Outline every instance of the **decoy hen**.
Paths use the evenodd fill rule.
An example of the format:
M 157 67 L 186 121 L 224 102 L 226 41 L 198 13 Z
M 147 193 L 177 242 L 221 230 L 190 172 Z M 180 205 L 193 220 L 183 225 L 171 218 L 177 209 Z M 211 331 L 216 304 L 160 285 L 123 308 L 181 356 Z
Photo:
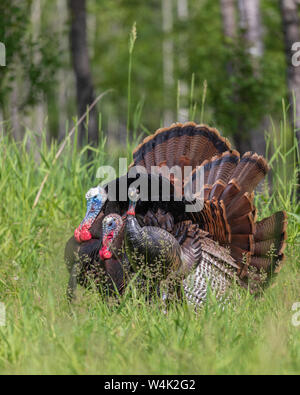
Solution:
M 171 202 L 164 202 L 160 196 L 154 201 L 143 202 L 139 200 L 136 206 L 135 226 L 155 226 L 159 241 L 162 228 L 175 239 L 174 250 L 168 253 L 174 260 L 165 257 L 169 267 L 177 269 L 182 263 L 179 258 L 184 250 L 186 257 L 191 257 L 184 266 L 185 279 L 182 280 L 187 298 L 198 305 L 204 301 L 208 285 L 221 297 L 236 278 L 240 285 L 256 292 L 266 285 L 274 272 L 278 272 L 284 257 L 283 253 L 285 246 L 287 221 L 285 212 L 281 211 L 257 223 L 253 191 L 269 170 L 264 158 L 252 152 L 248 152 L 240 158 L 240 154 L 231 148 L 230 143 L 220 135 L 218 131 L 205 125 L 198 125 L 191 123 L 175 124 L 168 128 L 160 129 L 153 135 L 146 138 L 133 153 L 134 162 L 131 166 L 142 166 L 146 169 L 150 183 L 153 176 L 152 169 L 156 168 L 156 177 L 172 185 Z M 124 227 L 124 219 L 129 207 L 129 202 L 110 202 L 109 198 L 93 211 L 98 213 L 95 220 L 89 222 L 89 212 L 86 216 L 87 221 L 82 224 L 76 235 L 77 242 L 82 244 L 81 229 L 90 233 L 90 240 L 99 239 L 102 244 L 101 251 L 106 244 L 107 258 L 102 254 L 99 260 L 109 266 L 111 260 L 123 267 L 123 260 L 128 261 L 125 252 L 119 253 L 120 249 L 113 248 L 116 239 L 122 247 L 127 227 L 133 224 L 133 216 L 127 214 L 126 227 Z M 203 210 L 197 212 L 186 212 L 184 197 L 180 202 L 173 198 L 189 187 L 195 196 L 201 195 L 201 189 L 204 196 Z M 123 223 L 115 240 L 105 240 L 102 223 L 105 217 L 113 213 L 119 215 Z M 176 174 L 165 171 L 176 166 L 182 169 L 188 168 L 191 172 L 178 181 Z M 116 284 L 121 282 L 124 289 L 126 283 L 123 272 L 122 282 L 118 277 L 122 271 L 111 274 L 111 281 Z M 197 172 L 204 171 L 204 184 L 200 188 L 197 184 Z M 131 248 L 139 248 L 139 238 L 131 237 Z M 157 253 L 162 253 L 157 246 L 155 252 L 150 260 L 152 265 Z M 128 258 L 133 261 L 127 246 Z M 143 231 L 137 228 L 136 236 Z M 129 263 L 130 271 L 133 264 Z

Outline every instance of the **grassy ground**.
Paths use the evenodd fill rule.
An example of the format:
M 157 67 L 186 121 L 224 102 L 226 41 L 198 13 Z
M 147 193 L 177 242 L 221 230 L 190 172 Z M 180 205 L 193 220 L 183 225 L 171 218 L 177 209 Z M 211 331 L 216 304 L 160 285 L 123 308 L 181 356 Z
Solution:
M 86 148 L 79 152 L 71 142 L 60 160 L 52 167 L 51 162 L 58 147 L 47 148 L 45 141 L 37 145 L 29 134 L 24 142 L 17 145 L 6 138 L 0 139 L 0 195 L 1 199 L 0 218 L 0 302 L 5 302 L 7 314 L 7 325 L 0 329 L 0 373 L 7 374 L 21 373 L 56 374 L 163 374 L 300 373 L 300 327 L 292 326 L 292 305 L 300 300 L 300 283 L 299 208 L 294 198 L 296 151 L 285 146 L 274 154 L 271 161 L 274 171 L 273 194 L 263 189 L 256 199 L 262 217 L 279 208 L 284 208 L 290 213 L 289 228 L 289 241 L 285 266 L 272 286 L 258 300 L 247 294 L 236 300 L 222 312 L 212 300 L 198 316 L 185 306 L 174 306 L 165 316 L 158 304 L 147 305 L 137 297 L 127 298 L 117 307 L 108 307 L 98 295 L 81 290 L 77 302 L 71 309 L 65 298 L 67 275 L 63 260 L 63 252 L 65 243 L 81 220 L 85 210 L 84 194 L 89 187 L 98 184 L 95 176 L 97 167 L 104 163 L 109 163 L 104 144 L 96 151 L 94 161 L 87 166 Z M 43 178 L 48 170 L 50 175 L 37 208 L 32 208 L 35 196 Z M 41 155 L 41 162 L 35 162 L 37 148 Z M 285 132 L 284 127 L 277 136 L 281 142 Z

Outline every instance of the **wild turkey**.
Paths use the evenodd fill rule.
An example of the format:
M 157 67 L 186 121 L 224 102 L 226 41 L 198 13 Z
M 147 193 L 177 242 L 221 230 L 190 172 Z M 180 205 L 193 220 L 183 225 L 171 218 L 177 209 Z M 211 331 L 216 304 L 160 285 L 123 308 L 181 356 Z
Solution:
M 264 158 L 252 152 L 245 153 L 241 159 L 238 152 L 231 149 L 230 143 L 220 135 L 218 131 L 205 125 L 198 125 L 191 123 L 175 124 L 168 128 L 160 129 L 153 135 L 146 138 L 136 149 L 133 154 L 134 163 L 130 166 L 143 166 L 148 174 L 143 176 L 150 184 L 156 176 L 160 183 L 159 196 L 148 202 L 140 200 L 135 204 L 127 200 L 114 202 L 102 198 L 103 190 L 94 190 L 87 196 L 89 209 L 83 222 L 75 232 L 77 242 L 73 239 L 67 244 L 66 255 L 71 273 L 75 262 L 79 263 L 80 269 L 76 276 L 81 284 L 86 284 L 85 279 L 91 267 L 95 267 L 92 275 L 98 280 L 105 276 L 110 284 L 110 288 L 115 287 L 120 293 L 126 287 L 126 272 L 138 270 L 133 265 L 132 252 L 137 248 L 140 255 L 148 256 L 147 243 L 141 243 L 141 235 L 150 230 L 154 245 L 148 264 L 152 266 L 157 254 L 162 255 L 161 242 L 167 240 L 169 244 L 166 255 L 162 257 L 165 262 L 164 280 L 173 273 L 178 273 L 188 301 L 200 306 L 206 298 L 208 283 L 220 300 L 234 281 L 256 293 L 266 285 L 274 273 L 279 271 L 284 254 L 287 221 L 285 212 L 281 211 L 259 222 L 256 221 L 256 210 L 253 203 L 253 191 L 269 170 Z M 185 212 L 186 202 L 184 198 L 179 201 L 175 197 L 189 185 L 195 196 L 200 194 L 199 186 L 196 184 L 197 174 L 202 168 L 204 172 L 204 208 L 199 212 Z M 179 183 L 175 176 L 165 171 L 178 165 L 182 170 L 190 165 L 190 177 L 186 177 Z M 164 202 L 161 195 L 161 186 L 164 182 L 171 185 L 171 202 Z M 95 248 L 92 253 L 88 252 L 86 243 L 91 243 Z M 155 165 L 159 174 L 154 175 L 151 170 Z M 99 245 L 99 239 L 101 246 L 99 253 L 95 253 Z M 117 179 L 117 190 L 122 180 Z M 77 247 L 78 253 L 77 259 L 74 254 Z M 135 232 L 129 232 L 135 228 Z

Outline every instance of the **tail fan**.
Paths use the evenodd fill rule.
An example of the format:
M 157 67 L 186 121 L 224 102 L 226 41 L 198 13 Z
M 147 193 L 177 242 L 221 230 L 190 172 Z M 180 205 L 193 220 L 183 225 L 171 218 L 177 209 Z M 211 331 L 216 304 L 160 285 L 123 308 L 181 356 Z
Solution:
M 144 166 L 150 174 L 152 166 L 170 169 L 175 166 L 183 167 L 190 166 L 191 174 L 185 176 L 180 185 L 183 190 L 188 185 L 196 196 L 200 194 L 196 184 L 196 176 L 199 169 L 204 169 L 204 208 L 200 212 L 187 214 L 187 218 L 198 224 L 203 231 L 208 232 L 211 238 L 230 250 L 231 255 L 240 266 L 240 279 L 250 278 L 250 272 L 254 270 L 258 284 L 262 282 L 261 272 L 266 271 L 268 275 L 274 271 L 278 261 L 282 261 L 286 235 L 286 215 L 283 211 L 256 223 L 256 209 L 254 205 L 254 190 L 263 179 L 269 170 L 266 160 L 254 152 L 247 152 L 241 157 L 237 151 L 231 149 L 230 143 L 216 130 L 204 125 L 200 125 L 190 122 L 185 124 L 174 124 L 168 128 L 160 129 L 152 136 L 146 138 L 133 153 L 134 165 Z M 176 180 L 169 175 L 169 181 L 174 184 Z M 162 169 L 161 174 L 165 176 Z
M 220 134 L 217 130 L 204 125 L 197 125 L 192 122 L 183 124 L 177 123 L 172 125 L 168 128 L 164 128 L 157 130 L 155 134 L 146 138 L 133 152 L 133 157 L 134 161 L 132 165 L 145 167 L 150 174 L 152 165 L 160 167 L 165 166 L 171 168 L 174 166 L 192 166 L 193 169 L 201 164 L 215 155 L 220 154 L 231 149 L 230 143 L 224 138 Z

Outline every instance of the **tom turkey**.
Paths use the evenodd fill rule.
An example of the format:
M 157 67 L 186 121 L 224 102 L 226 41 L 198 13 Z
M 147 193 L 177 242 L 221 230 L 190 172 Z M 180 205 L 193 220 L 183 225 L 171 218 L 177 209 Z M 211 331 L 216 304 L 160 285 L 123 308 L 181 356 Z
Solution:
M 137 200 L 134 195 L 138 193 L 133 187 L 129 192 L 129 198 L 124 201 L 110 201 L 107 197 L 108 185 L 92 189 L 87 195 L 87 214 L 66 247 L 65 256 L 70 273 L 69 296 L 73 298 L 76 283 L 86 286 L 93 280 L 102 289 L 104 282 L 107 290 L 115 290 L 122 293 L 128 281 L 128 273 L 140 271 L 142 276 L 145 268 L 155 268 L 158 262 L 163 262 L 159 270 L 161 283 L 173 276 L 183 288 L 187 298 L 192 303 L 199 306 L 206 300 L 208 287 L 214 291 L 218 299 L 222 299 L 234 281 L 253 292 L 257 292 L 267 285 L 273 274 L 279 272 L 284 256 L 287 220 L 285 212 L 281 211 L 257 223 L 253 191 L 269 170 L 266 160 L 252 151 L 241 156 L 237 151 L 231 149 L 230 143 L 215 129 L 190 122 L 183 124 L 174 124 L 168 128 L 159 129 L 154 135 L 148 137 L 134 150 L 132 166 L 143 166 L 148 174 L 141 175 L 150 186 L 154 179 L 159 182 L 159 193 L 150 201 Z M 204 196 L 204 204 L 201 211 L 190 212 L 185 209 L 188 202 L 178 196 L 189 185 L 195 197 L 200 196 L 201 188 Z M 180 180 L 165 170 L 175 167 L 191 172 Z M 163 201 L 162 190 L 166 183 L 171 188 L 170 201 Z M 204 185 L 197 185 L 197 173 L 204 170 Z M 123 180 L 117 179 L 117 197 Z M 134 180 L 127 175 L 129 187 Z M 142 261 L 144 266 L 135 265 Z M 151 170 L 155 165 L 156 173 Z

